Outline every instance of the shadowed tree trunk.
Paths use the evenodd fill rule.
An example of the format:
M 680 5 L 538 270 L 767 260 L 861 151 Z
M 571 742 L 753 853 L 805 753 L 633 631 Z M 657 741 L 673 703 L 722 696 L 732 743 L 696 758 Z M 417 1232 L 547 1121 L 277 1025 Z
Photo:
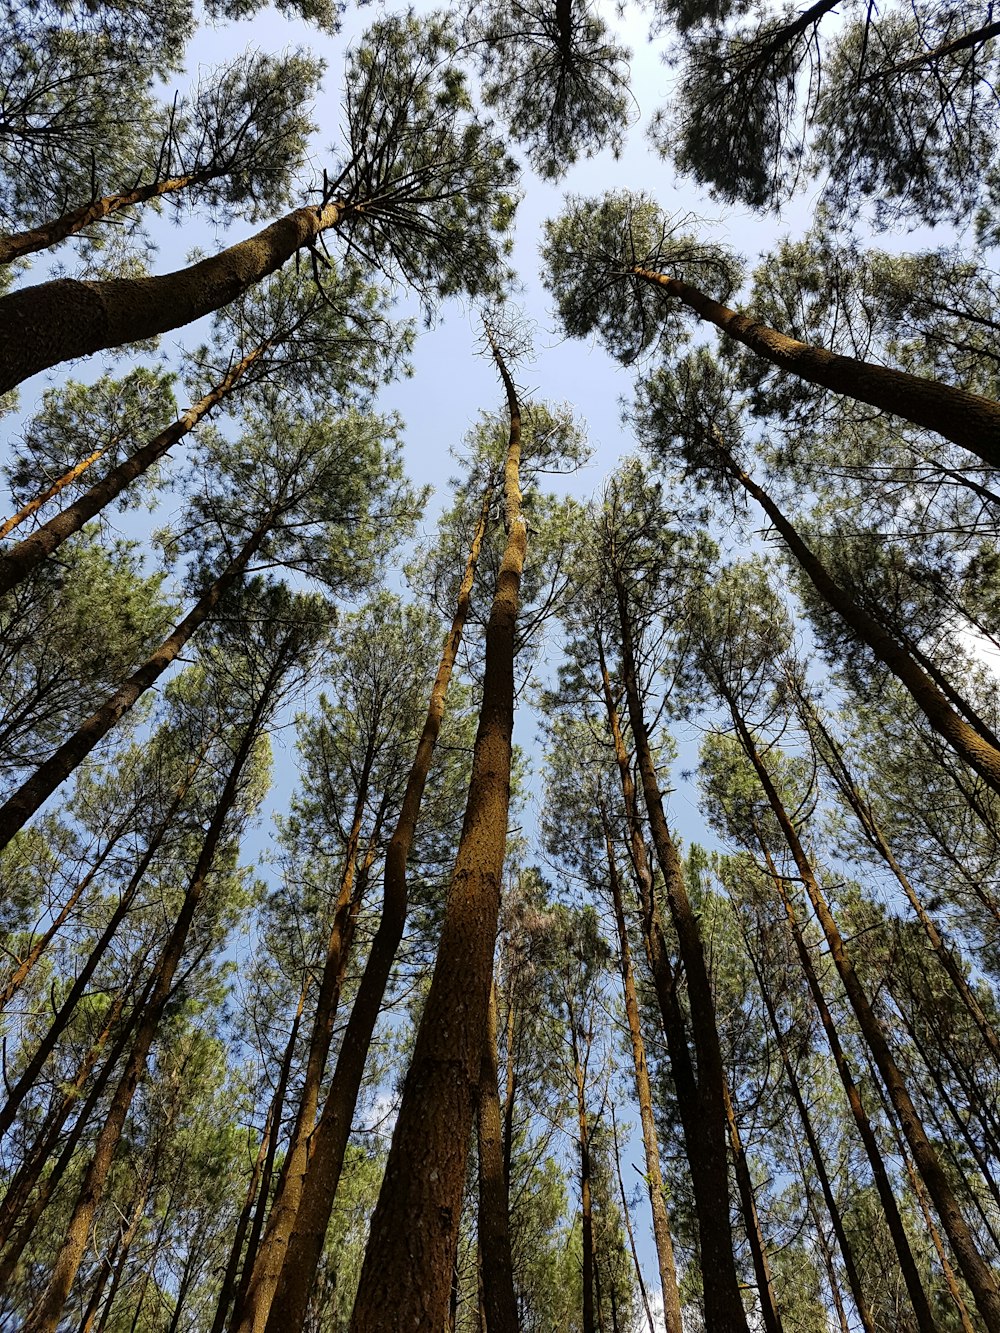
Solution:
M 769 362 L 808 381 L 876 407 L 936 433 L 970 451 L 992 468 L 1000 467 L 1000 404 L 941 382 L 834 353 L 783 334 L 746 315 L 730 309 L 687 282 L 637 265 L 632 271 L 637 278 L 657 286 L 723 332 Z
M 518 1333 L 519 1327 L 510 1242 L 508 1182 L 504 1173 L 501 1111 L 498 1086 L 497 1023 L 496 981 L 490 989 L 486 1035 L 482 1058 L 478 1113 L 478 1147 L 479 1175 L 478 1232 L 483 1291 L 483 1307 L 489 1333 Z
M 666 1333 L 684 1333 L 671 1234 L 659 1155 L 659 1145 L 654 1116 L 652 1094 L 640 1017 L 620 880 L 617 869 L 612 838 L 605 813 L 602 808 L 609 879 L 617 928 L 625 1010 L 629 1028 L 646 1166 L 645 1177 L 652 1215 L 654 1235 L 661 1285 Z
M 0 523 L 0 539 L 7 537 L 9 533 L 22 524 L 51 499 L 55 498 L 63 489 L 81 476 L 107 451 L 102 447 L 93 451 L 74 465 L 9 518 Z
M 580 1164 L 581 1220 L 582 1244 L 582 1333 L 595 1333 L 595 1284 L 598 1279 L 596 1271 L 591 1181 L 592 1171 L 590 1144 L 590 1129 L 586 1104 L 586 1076 L 578 1040 L 578 1021 L 571 1002 L 567 996 L 567 1013 L 574 1074 L 577 1114 L 577 1142 Z
M 736 1269 L 731 1225 L 723 1067 L 712 991 L 698 923 L 689 901 L 680 857 L 666 821 L 639 690 L 630 610 L 620 569 L 611 568 L 621 639 L 622 677 L 646 810 L 658 863 L 663 876 L 686 979 L 697 1068 L 689 1093 L 694 1099 L 682 1113 L 686 1146 L 692 1173 L 703 1271 L 706 1326 L 711 1330 L 746 1330 L 747 1324 Z M 671 1004 L 678 1004 L 670 984 Z
M 148 338 L 188 324 L 224 306 L 277 269 L 304 247 L 312 244 L 325 231 L 340 224 L 349 211 L 342 203 L 330 202 L 323 205 L 298 208 L 249 238 L 193 265 L 163 276 L 85 281 L 63 278 L 18 290 L 0 299 L 0 393 L 7 392 L 29 376 L 64 361 Z
M 415 1326 L 440 1329 L 446 1322 L 457 1244 L 468 1147 L 477 1098 L 499 911 L 501 878 L 506 845 L 512 754 L 515 629 L 527 537 L 519 480 L 521 416 L 514 382 L 492 337 L 494 353 L 507 393 L 511 427 L 504 469 L 504 517 L 507 537 L 487 626 L 483 691 L 466 812 L 442 928 L 436 964 L 405 1084 L 384 1178 L 373 1218 L 351 1325 L 352 1333 L 397 1333 L 401 1310 Z
M 782 1333 L 782 1325 L 775 1298 L 766 1245 L 760 1222 L 750 1170 L 728 1086 L 724 1084 L 725 1109 L 740 1202 L 756 1280 L 762 1322 L 768 1333 Z

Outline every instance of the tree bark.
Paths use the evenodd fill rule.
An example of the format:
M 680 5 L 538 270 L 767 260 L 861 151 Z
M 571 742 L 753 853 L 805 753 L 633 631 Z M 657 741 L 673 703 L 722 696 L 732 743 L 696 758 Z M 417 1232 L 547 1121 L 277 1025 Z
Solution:
M 883 1030 L 860 983 L 837 926 L 797 834 L 732 696 L 727 699 L 739 737 L 788 845 L 862 1033 L 874 1059 L 918 1169 L 937 1210 L 963 1274 L 989 1333 L 1000 1333 L 1000 1293 L 995 1276 L 983 1258 L 939 1160 L 910 1097 Z
M 770 497 L 735 461 L 721 442 L 717 442 L 718 449 L 732 475 L 761 506 L 820 596 L 868 646 L 879 660 L 900 680 L 931 725 L 949 744 L 960 758 L 970 765 L 994 791 L 1000 793 L 1000 752 L 951 707 L 944 695 L 903 646 L 841 588 Z
M 623 900 L 622 888 L 615 861 L 613 843 L 603 809 L 608 871 L 617 928 L 625 1010 L 629 1028 L 646 1166 L 645 1178 L 652 1214 L 653 1228 L 661 1285 L 666 1333 L 684 1333 L 671 1234 L 659 1154 L 659 1145 L 654 1116 L 651 1086 L 642 1031 Z
M 712 991 L 699 927 L 687 893 L 681 861 L 666 820 L 639 691 L 630 611 L 620 570 L 612 571 L 619 620 L 624 685 L 630 724 L 654 849 L 666 888 L 668 906 L 677 935 L 688 991 L 697 1068 L 693 1092 L 695 1101 L 684 1118 L 685 1139 L 691 1165 L 703 1268 L 706 1327 L 710 1330 L 746 1330 L 746 1319 L 736 1270 L 731 1223 L 723 1067 Z
M 489 1333 L 518 1333 L 519 1327 L 510 1240 L 508 1187 L 503 1164 L 501 1111 L 498 1084 L 497 1030 L 497 997 L 495 981 L 490 990 L 486 1035 L 482 1056 L 478 1111 L 478 1150 L 479 1178 L 478 1217 L 479 1252 L 482 1266 L 483 1301 Z
M 176 659 L 193 634 L 211 615 L 225 595 L 238 580 L 268 532 L 274 516 L 273 508 L 221 575 L 207 587 L 192 609 L 142 665 L 26 780 L 0 808 L 0 848 L 4 847 L 144 693 Z
M 883 410 L 936 433 L 974 454 L 992 468 L 1000 467 L 1000 404 L 978 395 L 919 376 L 835 353 L 794 339 L 716 301 L 697 288 L 676 278 L 637 265 L 631 272 L 638 278 L 657 286 L 723 332 L 764 359 L 808 381 Z
M 775 1298 L 766 1245 L 759 1217 L 749 1166 L 727 1084 L 723 1083 L 726 1115 L 742 1212 L 756 1280 L 762 1322 L 767 1333 L 784 1333 Z
M 468 1146 L 475 1112 L 497 928 L 509 806 L 513 731 L 515 629 L 527 538 L 519 481 L 521 414 L 514 383 L 495 343 L 494 353 L 507 393 L 511 427 L 504 469 L 504 514 L 507 537 L 487 626 L 483 692 L 466 810 L 432 981 L 417 1036 L 368 1243 L 351 1324 L 352 1333 L 397 1333 L 402 1313 L 414 1327 L 439 1328 L 445 1324 L 457 1243 Z
M 249 238 L 217 254 L 171 274 L 153 277 L 84 281 L 63 278 L 20 289 L 0 299 L 0 394 L 8 391 L 32 375 L 64 361 L 148 338 L 188 324 L 226 305 L 282 265 L 304 247 L 313 244 L 323 231 L 339 225 L 349 210 L 341 203 L 299 208 Z
M 265 340 L 233 366 L 216 386 L 184 412 L 179 418 L 130 457 L 124 460 L 70 505 L 0 556 L 0 594 L 11 590 L 48 556 L 120 495 L 124 489 L 156 463 L 176 444 L 194 429 L 210 410 L 227 398 L 250 368 L 266 351 L 271 344 Z
M 74 465 L 9 518 L 0 523 L 0 539 L 6 538 L 10 532 L 22 524 L 51 499 L 58 495 L 63 489 L 81 476 L 107 451 L 102 447 L 93 451 Z
M 994 21 L 963 34 L 959 37 L 945 42 L 910 59 L 877 76 L 879 78 L 888 78 L 934 62 L 940 58 L 960 51 L 973 49 L 1000 35 L 1000 21 Z

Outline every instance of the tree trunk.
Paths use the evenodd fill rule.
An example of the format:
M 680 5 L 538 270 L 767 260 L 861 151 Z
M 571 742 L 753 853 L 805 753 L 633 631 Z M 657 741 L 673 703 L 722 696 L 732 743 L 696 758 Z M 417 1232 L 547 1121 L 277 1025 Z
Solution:
M 272 1142 L 279 1129 L 275 1123 L 276 1099 L 272 1099 L 254 1161 L 244 1203 L 238 1218 L 216 1305 L 216 1310 L 210 1333 L 224 1333 L 229 1308 L 237 1293 L 237 1282 L 244 1245 L 254 1212 L 254 1206 L 258 1199 L 264 1168 Z
M 466 811 L 431 984 L 417 1036 L 369 1238 L 351 1324 L 352 1333 L 397 1333 L 402 1315 L 414 1326 L 439 1329 L 446 1322 L 451 1277 L 456 1253 L 468 1146 L 475 1112 L 497 928 L 509 806 L 513 731 L 515 626 L 527 537 L 519 480 L 521 417 L 514 383 L 495 343 L 494 353 L 507 393 L 511 425 L 504 470 L 504 514 L 507 537 L 487 626 L 483 690 Z
M 720 442 L 718 451 L 734 477 L 762 507 L 819 594 L 906 688 L 931 725 L 966 763 L 970 765 L 994 791 L 1000 793 L 1000 752 L 951 707 L 944 695 L 903 646 L 841 588 L 770 497 L 735 461 Z
M 199 172 L 176 177 L 167 177 L 145 186 L 102 197 L 33 228 L 16 233 L 0 234 L 0 265 L 8 264 L 26 255 L 50 248 L 108 216 L 126 209 L 212 179 L 212 172 Z
M 767 1333 L 784 1333 L 775 1298 L 766 1245 L 758 1214 L 751 1175 L 728 1087 L 724 1084 L 725 1107 L 740 1202 L 756 1280 L 762 1322 Z
M 981 26 L 964 34 L 957 38 L 947 41 L 908 60 L 877 76 L 879 79 L 888 78 L 933 62 L 940 58 L 960 51 L 973 49 L 1000 35 L 1000 21 L 995 21 Z
M 5 538 L 13 531 L 80 476 L 102 457 L 107 450 L 103 446 L 93 451 L 74 465 L 9 518 L 0 523 L 0 539 Z
M 898 1258 L 904 1281 L 920 1333 L 938 1333 L 910 1247 L 874 1129 L 865 1109 L 841 1043 L 834 1020 L 824 997 L 811 957 L 785 886 L 760 830 L 754 830 L 771 877 L 782 904 L 799 960 L 818 1013 L 855 1122 L 867 1154 L 875 1185 Z
M 176 420 L 130 457 L 124 460 L 70 505 L 0 556 L 0 594 L 11 590 L 47 557 L 120 495 L 124 489 L 156 463 L 176 444 L 194 429 L 210 410 L 226 399 L 246 373 L 266 351 L 271 343 L 265 340 L 232 367 L 216 386 L 190 407 Z
M 786 1042 L 762 967 L 750 946 L 749 938 L 737 911 L 745 952 L 751 963 L 761 994 L 778 1049 L 783 1071 L 800 1119 L 826 1207 L 840 1249 L 851 1294 L 865 1333 L 877 1333 L 861 1284 L 852 1248 L 843 1225 L 842 1217 L 800 1084 L 788 1051 Z
M 1000 1291 L 992 1271 L 982 1257 L 949 1182 L 907 1090 L 884 1033 L 855 972 L 843 940 L 794 827 L 732 697 L 727 698 L 739 736 L 788 845 L 862 1033 L 873 1056 L 921 1176 L 936 1207 L 963 1274 L 989 1333 L 1000 1333 Z
M 643 1307 L 651 1333 L 656 1333 L 655 1319 L 652 1312 L 639 1258 L 631 1218 L 629 1205 L 622 1174 L 620 1151 L 615 1114 L 615 1105 L 613 1101 L 610 1106 L 612 1123 L 614 1156 L 616 1172 L 622 1208 L 622 1217 L 626 1228 L 633 1265 Z
M 831 352 L 794 339 L 716 301 L 686 282 L 636 265 L 632 272 L 640 279 L 656 285 L 733 339 L 742 343 L 759 356 L 805 380 L 866 403 L 937 433 L 974 454 L 992 468 L 1000 467 L 1000 405 L 988 399 L 936 381 Z
M 684 1118 L 685 1139 L 692 1171 L 703 1271 L 707 1277 L 704 1291 L 706 1324 L 709 1330 L 746 1330 L 746 1319 L 736 1269 L 731 1225 L 723 1067 L 712 992 L 698 923 L 688 897 L 681 860 L 666 820 L 639 691 L 629 606 L 621 574 L 617 569 L 612 572 L 618 609 L 624 684 L 629 720 L 637 757 L 644 800 L 657 859 L 665 883 L 668 904 L 677 937 L 689 995 L 697 1070 L 694 1091 L 696 1104 Z
M 241 576 L 250 560 L 269 531 L 275 512 L 273 508 L 221 575 L 207 587 L 192 609 L 142 665 L 27 779 L 0 808 L 0 848 L 4 847 L 144 693 L 176 659 L 193 634 L 211 615 L 225 595 Z
M 479 1173 L 478 1232 L 486 1322 L 489 1333 L 518 1333 L 519 1324 L 513 1274 L 509 1225 L 509 1197 L 503 1162 L 501 1113 L 498 1084 L 497 1027 L 497 998 L 495 981 L 490 990 L 486 1036 L 482 1058 L 478 1110 L 478 1153 Z
M 283 669 L 277 662 L 264 684 L 242 736 L 204 838 L 178 917 L 157 963 L 152 989 L 136 1030 L 132 1047 L 86 1171 L 48 1284 L 23 1326 L 23 1333 L 54 1333 L 87 1247 L 92 1222 L 102 1197 L 135 1090 L 145 1070 L 147 1059 L 172 990 L 175 974 L 184 953 L 190 929 L 223 835 L 225 822 L 238 796 L 240 779 Z
M 625 1010 L 629 1028 L 646 1166 L 645 1179 L 650 1202 L 661 1285 L 666 1333 L 684 1333 L 672 1242 L 659 1154 L 659 1148 L 644 1038 L 642 1033 L 620 880 L 615 862 L 613 843 L 603 809 L 608 871 L 617 928 Z
M 299 208 L 244 241 L 184 269 L 163 276 L 87 281 L 63 278 L 20 289 L 0 299 L 0 394 L 8 391 L 28 377 L 64 361 L 149 338 L 190 323 L 226 305 L 280 267 L 303 247 L 313 244 L 323 231 L 339 225 L 349 211 L 342 203 Z
M 585 1074 L 578 1045 L 576 1016 L 571 1003 L 567 999 L 567 1009 L 573 1064 L 577 1111 L 577 1126 L 580 1169 L 582 1249 L 582 1310 L 581 1333 L 595 1333 L 596 1325 L 594 1300 L 596 1275 L 591 1181 L 592 1169 L 590 1150 L 590 1134 L 586 1104 Z

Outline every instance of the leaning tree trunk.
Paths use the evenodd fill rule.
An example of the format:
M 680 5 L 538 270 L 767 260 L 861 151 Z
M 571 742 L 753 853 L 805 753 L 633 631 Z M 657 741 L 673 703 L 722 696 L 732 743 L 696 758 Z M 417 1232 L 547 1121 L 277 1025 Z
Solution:
M 266 351 L 271 342 L 263 341 L 233 365 L 224 377 L 203 397 L 183 412 L 179 418 L 114 468 L 76 500 L 6 552 L 0 554 L 0 594 L 11 590 L 66 540 L 117 498 L 128 485 L 147 471 L 194 428 L 211 410 L 229 396 L 246 373 Z M 94 454 L 89 461 L 94 461 L 100 454 Z M 40 497 L 39 504 L 47 497 Z
M 299 1208 L 272 1307 L 266 1333 L 297 1333 L 303 1325 L 338 1186 L 366 1061 L 392 966 L 402 936 L 407 913 L 406 868 L 412 846 L 422 799 L 444 715 L 447 692 L 463 635 L 489 511 L 492 488 L 487 487 L 457 598 L 456 608 L 431 691 L 426 718 L 402 799 L 398 821 L 387 848 L 384 875 L 382 913 L 342 1041 L 333 1078 L 313 1140 Z
M 6 538 L 9 534 L 28 519 L 49 501 L 59 495 L 63 489 L 76 480 L 104 455 L 106 448 L 102 446 L 80 460 L 24 505 L 9 518 L 0 523 L 0 539 Z
M 666 1333 L 684 1333 L 671 1234 L 659 1154 L 659 1146 L 645 1044 L 642 1032 L 621 886 L 609 827 L 602 808 L 609 879 L 619 942 L 619 953 L 625 1009 L 629 1030 L 646 1165 L 645 1178 L 652 1212 L 653 1228 L 661 1285 Z
M 275 512 L 273 507 L 222 574 L 207 587 L 191 610 L 151 655 L 8 799 L 0 809 L 0 848 L 4 847 L 125 714 L 175 660 L 194 633 L 212 614 L 226 594 L 242 575 L 270 528 Z
M 570 1034 L 577 1112 L 577 1144 L 580 1162 L 582 1278 L 582 1308 L 581 1333 L 596 1333 L 595 1310 L 595 1284 L 597 1280 L 594 1239 L 592 1188 L 592 1169 L 589 1122 L 586 1104 L 586 1079 L 577 1039 L 578 1027 L 572 1005 L 567 1000 L 568 1026 Z
M 871 1052 L 915 1162 L 940 1217 L 963 1274 L 989 1333 L 1000 1333 L 1000 1293 L 995 1276 L 983 1258 L 937 1154 L 926 1133 L 880 1023 L 869 1002 L 802 844 L 733 698 L 726 697 L 738 735 L 778 823 L 827 942 L 834 963 L 866 1043 Z
M 92 1222 L 102 1198 L 136 1087 L 145 1072 L 148 1056 L 173 989 L 174 978 L 186 947 L 191 926 L 203 895 L 229 815 L 238 798 L 241 777 L 283 670 L 278 660 L 265 681 L 238 746 L 203 841 L 178 917 L 157 963 L 154 982 L 136 1031 L 128 1058 L 86 1170 L 48 1284 L 23 1325 L 23 1333 L 54 1333 L 87 1248 Z
M 497 929 L 509 806 L 513 731 L 515 629 L 527 538 L 519 481 L 521 414 L 513 381 L 497 347 L 493 350 L 507 393 L 512 424 L 504 468 L 504 514 L 507 537 L 487 626 L 483 690 L 466 810 L 432 981 L 418 1032 L 367 1247 L 351 1323 L 352 1333 L 397 1333 L 402 1315 L 412 1326 L 439 1329 L 446 1324 L 457 1247 L 467 1153 L 476 1103 Z
M 313 244 L 321 233 L 340 224 L 349 211 L 342 203 L 330 202 L 322 205 L 298 208 L 251 237 L 189 267 L 162 276 L 91 281 L 63 278 L 18 290 L 0 299 L 0 393 L 7 392 L 29 376 L 67 360 L 145 339 L 188 324 L 224 306 L 282 266 L 303 247 Z
M 646 810 L 656 856 L 664 880 L 670 913 L 677 935 L 690 1003 L 692 1031 L 697 1065 L 696 1085 L 697 1111 L 685 1120 L 685 1138 L 692 1170 L 703 1269 L 706 1322 L 709 1329 L 746 1331 L 746 1319 L 736 1271 L 730 1213 L 724 1074 L 712 989 L 698 922 L 687 893 L 682 864 L 666 820 L 639 690 L 630 612 L 621 572 L 615 569 L 613 575 L 620 630 L 624 688 Z
M 482 1056 L 478 1111 L 478 1239 L 483 1291 L 483 1306 L 489 1333 L 519 1333 L 519 1324 L 510 1241 L 508 1184 L 504 1171 L 502 1139 L 502 1122 L 498 1083 L 497 1027 L 497 1000 L 495 980 L 490 990 L 486 1036 Z
M 943 693 L 901 644 L 890 634 L 837 583 L 768 494 L 742 469 L 720 442 L 717 447 L 726 466 L 733 476 L 760 505 L 821 597 L 846 623 L 905 687 L 930 724 L 949 744 L 960 758 L 970 765 L 994 791 L 1000 793 L 1000 751 L 953 709 Z
M 735 340 L 742 343 L 759 356 L 805 380 L 876 407 L 936 433 L 975 454 L 991 468 L 1000 467 L 1000 403 L 936 381 L 831 352 L 796 340 L 720 303 L 689 283 L 637 265 L 632 271 L 636 278 L 654 284 Z
M 766 1333 L 784 1333 L 776 1302 L 766 1245 L 760 1221 L 749 1165 L 728 1087 L 724 1084 L 725 1109 L 739 1197 L 757 1285 L 762 1322 Z

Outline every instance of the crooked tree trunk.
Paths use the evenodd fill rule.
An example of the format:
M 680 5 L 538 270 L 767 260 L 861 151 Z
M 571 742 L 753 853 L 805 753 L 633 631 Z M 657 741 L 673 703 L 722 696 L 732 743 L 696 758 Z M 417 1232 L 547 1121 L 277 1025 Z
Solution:
M 211 615 L 230 588 L 237 582 L 268 532 L 275 513 L 273 508 L 224 571 L 202 594 L 191 610 L 143 664 L 26 780 L 0 808 L 0 848 L 4 847 L 144 693 L 176 659 L 193 634 Z
M 50 248 L 108 216 L 121 211 L 211 180 L 216 173 L 203 171 L 174 177 L 165 177 L 148 185 L 101 197 L 35 227 L 15 233 L 0 234 L 0 265 L 8 264 L 21 257 Z
M 227 819 L 237 799 L 241 777 L 284 667 L 279 656 L 265 681 L 239 743 L 203 841 L 180 911 L 157 963 L 150 993 L 136 1030 L 131 1049 L 83 1178 L 49 1282 L 22 1326 L 25 1333 L 54 1333 L 87 1248 L 92 1222 L 102 1198 L 136 1087 L 145 1072 L 147 1059 L 172 991 L 175 974 L 185 951 L 191 927 L 211 871 Z
M 131 483 L 155 464 L 176 444 L 194 429 L 210 410 L 227 398 L 247 372 L 264 355 L 271 343 L 266 341 L 257 346 L 233 366 L 215 387 L 190 407 L 176 420 L 130 457 L 124 460 L 74 502 L 0 556 L 0 594 L 11 590 L 66 540 L 80 530 Z M 89 461 L 94 461 L 100 454 L 94 454 Z
M 939 1215 L 967 1283 L 989 1333 L 1000 1333 L 1000 1292 L 994 1274 L 981 1255 L 949 1181 L 908 1092 L 881 1025 L 868 1000 L 808 858 L 767 769 L 758 752 L 734 698 L 726 696 L 737 733 L 779 825 L 822 930 L 857 1022 L 883 1081 L 918 1170 Z
M 760 505 L 819 594 L 905 687 L 930 724 L 948 743 L 958 756 L 971 766 L 995 792 L 1000 793 L 1000 751 L 953 709 L 942 692 L 902 645 L 842 589 L 767 493 L 739 466 L 721 442 L 717 442 L 717 448 L 731 474 Z
M 513 669 L 519 592 L 527 542 L 519 479 L 521 416 L 514 383 L 497 348 L 494 353 L 507 393 L 512 424 L 504 468 L 504 514 L 507 538 L 486 630 L 483 692 L 466 810 L 431 984 L 417 1036 L 368 1243 L 351 1324 L 352 1333 L 397 1333 L 402 1312 L 413 1327 L 441 1328 L 447 1321 L 451 1280 L 456 1255 L 467 1152 L 475 1110 L 496 938 L 509 807 L 514 703 Z
M 707 1277 L 704 1288 L 706 1326 L 710 1330 L 746 1330 L 747 1325 L 736 1269 L 731 1225 L 724 1082 L 724 1074 L 712 991 L 698 922 L 689 900 L 680 857 L 667 825 L 639 690 L 629 606 L 620 570 L 612 571 L 620 628 L 623 677 L 629 721 L 637 757 L 644 801 L 656 856 L 665 884 L 669 910 L 676 933 L 688 991 L 696 1066 L 693 1091 L 694 1102 L 684 1115 L 685 1140 L 692 1172 L 703 1270 Z
M 510 1241 L 508 1185 L 504 1171 L 501 1112 L 498 1083 L 497 1029 L 497 997 L 495 980 L 490 989 L 486 1035 L 482 1056 L 478 1111 L 478 1161 L 479 1165 L 478 1236 L 483 1292 L 483 1307 L 489 1333 L 518 1333 L 519 1325 Z
M 645 1044 L 642 1032 L 620 879 L 618 874 L 609 826 L 602 808 L 609 879 L 617 928 L 625 1010 L 629 1028 L 646 1166 L 645 1178 L 652 1214 L 654 1235 L 661 1285 L 666 1333 L 683 1333 L 681 1309 L 665 1191 L 662 1175 Z
M 637 278 L 653 284 L 688 307 L 699 316 L 764 359 L 808 381 L 876 407 L 936 433 L 970 451 L 992 468 L 1000 467 L 1000 404 L 975 394 L 922 377 L 842 355 L 794 339 L 720 303 L 691 284 L 637 265 L 632 271 Z
M 244 241 L 184 269 L 163 276 L 97 281 L 58 279 L 16 291 L 0 299 L 0 393 L 7 392 L 28 377 L 64 361 L 128 343 L 140 341 L 191 323 L 231 302 L 347 216 L 348 208 L 332 201 L 320 207 L 300 207 Z

